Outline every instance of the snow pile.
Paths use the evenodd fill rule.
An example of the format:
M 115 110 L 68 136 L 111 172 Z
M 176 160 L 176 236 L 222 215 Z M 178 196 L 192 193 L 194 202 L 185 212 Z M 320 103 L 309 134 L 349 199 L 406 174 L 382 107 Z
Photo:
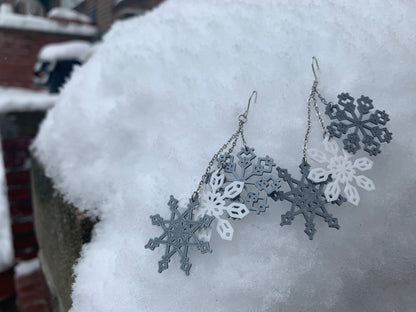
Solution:
M 25 30 L 45 32 L 50 33 L 69 34 L 73 35 L 92 36 L 98 32 L 96 26 L 74 23 L 62 23 L 42 17 L 38 16 L 15 14 L 5 9 L 0 9 L 0 28 L 12 29 Z
M 20 88 L 10 88 L 0 87 L 0 113 L 6 113 L 10 111 L 25 111 L 46 110 L 53 106 L 57 100 L 58 96 L 49 94 L 45 91 L 36 91 L 28 89 Z
M 40 263 L 38 258 L 34 258 L 34 259 L 19 262 L 15 267 L 15 277 L 18 278 L 22 276 L 28 275 L 37 271 L 40 270 Z
M 49 113 L 35 144 L 38 154 L 59 191 L 78 207 L 100 217 L 91 242 L 83 247 L 81 258 L 75 269 L 76 279 L 73 289 L 73 312 L 94 311 L 409 311 L 415 306 L 416 270 L 414 190 L 416 186 L 415 159 L 416 76 L 412 66 L 415 61 L 416 42 L 414 29 L 416 5 L 407 1 L 359 2 L 342 0 L 320 2 L 235 0 L 231 1 L 169 0 L 145 16 L 116 23 L 104 39 L 102 46 L 83 67 L 77 68 L 63 90 L 57 104 Z M 306 104 L 313 78 L 310 65 L 312 54 L 320 61 L 320 88 L 327 98 L 335 100 L 337 94 L 346 91 L 356 97 L 369 95 L 378 109 L 387 110 L 391 117 L 389 128 L 395 137 L 376 159 L 373 170 L 365 174 L 375 182 L 377 190 L 363 194 L 359 207 L 348 204 L 328 208 L 340 222 L 341 230 L 330 229 L 322 219 L 316 221 L 318 230 L 312 242 L 304 233 L 304 221 L 299 218 L 290 226 L 280 227 L 281 215 L 289 209 L 288 203 L 270 201 L 269 212 L 259 216 L 252 213 L 233 225 L 235 231 L 232 242 L 221 241 L 214 235 L 211 245 L 214 253 L 201 255 L 197 250 L 190 250 L 191 275 L 186 278 L 176 257 L 167 271 L 157 274 L 158 262 L 164 250 L 160 247 L 154 251 L 143 248 L 149 239 L 160 235 L 161 229 L 151 225 L 150 215 L 159 213 L 164 219 L 170 216 L 167 204 L 171 193 L 185 202 L 196 188 L 209 160 L 236 128 L 238 114 L 242 112 L 253 89 L 259 92 L 258 103 L 252 106 L 246 130 L 246 138 L 260 156 L 267 154 L 298 178 L 303 138 L 306 127 Z M 315 118 L 310 146 L 318 146 L 322 137 Z
M 92 21 L 88 16 L 77 11 L 62 7 L 55 7 L 49 11 L 47 15 L 49 18 L 56 19 L 61 19 L 78 22 L 81 23 L 92 23 Z
M 14 258 L 14 254 L 12 242 L 12 238 L 10 221 L 9 210 L 8 202 L 6 193 L 5 176 L 3 161 L 2 153 L 0 148 L 0 273 L 5 271 L 13 266 Z
M 60 43 L 56 43 L 48 44 L 42 47 L 38 55 L 38 59 L 42 61 L 51 62 L 55 62 L 61 60 L 77 60 L 81 62 L 85 61 L 90 57 L 92 49 L 92 44 L 86 41 L 78 40 L 69 41 Z

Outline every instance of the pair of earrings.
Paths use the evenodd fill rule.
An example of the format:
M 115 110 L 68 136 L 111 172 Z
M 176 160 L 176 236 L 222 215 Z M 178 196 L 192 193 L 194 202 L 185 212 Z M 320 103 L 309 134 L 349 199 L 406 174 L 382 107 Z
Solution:
M 290 225 L 296 217 L 302 215 L 305 220 L 305 232 L 311 241 L 316 233 L 315 217 L 323 218 L 329 227 L 339 229 L 338 219 L 329 214 L 326 206 L 331 204 L 340 205 L 347 201 L 354 205 L 359 205 L 360 197 L 356 186 L 368 191 L 375 190 L 373 181 L 358 172 L 371 170 L 373 163 L 368 157 L 353 158 L 357 151 L 362 150 L 372 156 L 380 154 L 381 143 L 390 143 L 392 135 L 385 126 L 390 118 L 385 111 L 373 110 L 372 100 L 366 96 L 362 96 L 356 100 L 347 93 L 340 93 L 337 104 L 327 101 L 318 90 L 318 81 L 315 69 L 319 69 L 318 60 L 313 56 L 312 65 L 314 80 L 307 104 L 307 128 L 303 145 L 303 155 L 300 166 L 300 178 L 294 178 L 287 170 L 278 166 L 270 156 L 257 157 L 253 148 L 248 147 L 244 135 L 244 129 L 252 99 L 257 100 L 257 91 L 253 92 L 248 101 L 247 109 L 240 116 L 237 130 L 212 158 L 196 190 L 190 198 L 186 209 L 180 209 L 177 200 L 171 195 L 168 203 L 171 213 L 170 220 L 165 220 L 159 215 L 151 216 L 152 224 L 162 227 L 163 232 L 160 236 L 149 240 L 145 247 L 152 250 L 161 245 L 165 245 L 165 252 L 159 263 L 159 274 L 167 269 L 171 258 L 175 254 L 179 255 L 182 270 L 189 276 L 191 265 L 188 255 L 189 247 L 194 246 L 202 253 L 212 252 L 209 243 L 212 233 L 212 225 L 216 218 L 216 230 L 222 239 L 231 240 L 234 232 L 230 220 L 243 218 L 251 212 L 259 214 L 265 212 L 269 207 L 268 198 L 277 201 L 288 201 L 291 205 L 290 210 L 281 216 L 281 226 Z M 317 149 L 307 149 L 312 123 L 312 108 L 315 112 L 322 129 L 324 151 Z M 325 112 L 332 121 L 330 125 L 325 126 L 317 101 L 325 105 Z M 240 137 L 244 146 L 236 155 L 232 155 Z M 308 162 L 308 157 L 321 166 L 312 169 Z M 336 139 L 342 139 L 343 149 L 339 148 Z M 217 168 L 213 170 L 215 163 Z

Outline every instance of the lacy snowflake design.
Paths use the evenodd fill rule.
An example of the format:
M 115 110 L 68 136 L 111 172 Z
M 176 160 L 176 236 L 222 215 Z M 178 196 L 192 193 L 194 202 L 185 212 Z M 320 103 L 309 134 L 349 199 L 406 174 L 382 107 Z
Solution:
M 153 250 L 161 244 L 165 246 L 165 253 L 159 263 L 159 268 L 158 272 L 160 273 L 167 269 L 171 258 L 176 252 L 180 257 L 181 268 L 188 276 L 192 264 L 189 262 L 188 253 L 189 246 L 195 246 L 203 253 L 211 252 L 211 250 L 208 242 L 203 241 L 198 238 L 196 232 L 202 228 L 210 225 L 214 218 L 214 217 L 205 215 L 197 220 L 192 219 L 193 213 L 195 209 L 199 204 L 198 198 L 190 199 L 186 210 L 182 213 L 179 212 L 178 207 L 178 201 L 171 195 L 168 204 L 171 211 L 171 215 L 170 220 L 164 220 L 159 214 L 151 216 L 152 224 L 159 226 L 163 229 L 163 233 L 158 237 L 149 240 L 149 242 L 144 247 Z
M 363 175 L 356 175 L 357 171 L 364 171 L 372 169 L 373 162 L 365 156 L 357 159 L 353 162 L 349 159 L 352 155 L 342 149 L 342 154 L 339 155 L 339 147 L 335 140 L 330 140 L 326 137 L 323 143 L 325 150 L 329 155 L 317 149 L 309 149 L 308 154 L 311 159 L 321 164 L 326 164 L 326 168 L 315 168 L 310 171 L 308 178 L 314 182 L 319 183 L 327 181 L 330 175 L 332 181 L 326 185 L 324 194 L 328 202 L 333 202 L 339 198 L 341 191 L 340 184 L 345 184 L 343 191 L 347 201 L 357 206 L 360 200 L 360 196 L 356 187 L 351 184 L 355 182 L 360 187 L 367 191 L 376 190 L 372 180 Z
M 222 218 L 221 217 L 225 214 L 229 217 L 241 219 L 247 215 L 249 211 L 245 205 L 241 203 L 233 202 L 228 205 L 226 203 L 227 200 L 231 200 L 238 196 L 242 191 L 244 186 L 244 182 L 234 181 L 222 189 L 225 179 L 224 174 L 217 170 L 211 174 L 209 185 L 206 184 L 200 196 L 201 201 L 195 213 L 195 218 L 198 218 L 204 215 L 212 216 L 217 219 L 217 224 L 216 229 L 221 238 L 225 240 L 232 240 L 234 230 L 233 229 L 229 221 Z M 210 241 L 212 232 L 212 227 L 205 227 L 197 233 L 199 238 L 205 241 Z
M 374 156 L 380 153 L 380 143 L 389 143 L 392 139 L 392 133 L 385 127 L 379 127 L 385 125 L 389 120 L 388 114 L 384 111 L 377 110 L 371 114 L 369 113 L 374 107 L 370 98 L 366 96 L 362 96 L 357 100 L 357 104 L 354 104 L 354 98 L 347 93 L 341 93 L 338 97 L 338 105 L 332 103 L 326 107 L 326 113 L 332 120 L 336 119 L 338 121 L 333 121 L 327 128 L 330 136 L 340 138 L 347 133 L 346 137 L 343 141 L 344 145 L 344 149 L 350 153 L 355 154 L 361 147 L 360 143 L 364 144 L 364 149 L 370 156 Z M 365 116 L 369 114 L 368 118 Z
M 218 168 L 224 163 L 224 171 L 226 174 L 226 182 L 240 181 L 244 183 L 244 188 L 237 200 L 246 205 L 250 211 L 254 211 L 258 214 L 265 211 L 269 207 L 267 201 L 270 194 L 277 192 L 280 187 L 280 181 L 278 178 L 271 174 L 274 166 L 276 166 L 273 159 L 268 156 L 257 158 L 254 152 L 254 148 L 243 147 L 237 155 L 237 161 L 233 155 L 229 155 L 226 159 L 224 154 L 218 158 Z
M 288 172 L 288 170 L 277 167 L 278 175 L 282 180 L 286 182 L 288 189 L 287 191 L 279 191 L 270 196 L 275 200 L 287 201 L 292 204 L 290 210 L 281 216 L 281 226 L 290 225 L 296 216 L 302 214 L 305 220 L 306 220 L 304 232 L 308 235 L 311 241 L 316 232 L 314 220 L 316 216 L 323 218 L 330 228 L 334 228 L 339 229 L 338 219 L 333 217 L 327 211 L 326 206 L 328 203 L 325 198 L 324 189 L 326 182 L 320 183 L 315 183 L 307 179 L 311 167 L 303 161 L 299 167 L 302 175 L 300 179 L 294 179 Z M 340 205 L 346 200 L 342 196 L 332 203 Z

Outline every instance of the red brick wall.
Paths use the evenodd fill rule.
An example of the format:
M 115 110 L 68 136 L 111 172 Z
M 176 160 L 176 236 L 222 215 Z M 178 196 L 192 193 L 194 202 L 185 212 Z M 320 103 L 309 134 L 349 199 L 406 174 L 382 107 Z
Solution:
M 0 86 L 10 86 L 36 89 L 32 81 L 33 73 L 33 67 L 37 60 L 37 55 L 42 46 L 49 43 L 60 42 L 79 39 L 85 40 L 89 40 L 90 38 L 68 35 L 44 33 L 0 28 Z
M 18 304 L 20 312 L 48 312 L 52 311 L 52 310 L 49 298 L 50 298 L 49 293 L 44 276 L 40 270 L 38 270 L 27 275 L 16 278 L 16 288 L 18 296 Z
M 33 226 L 33 217 L 30 182 L 30 171 L 29 147 L 37 131 L 39 124 L 44 116 L 45 112 L 30 112 L 26 113 L 12 113 L 0 116 L 1 128 L 1 145 L 3 152 L 3 160 L 5 169 L 5 173 L 13 239 L 13 244 L 16 261 L 28 260 L 37 256 L 38 247 Z M 7 131 L 11 127 L 18 131 Z

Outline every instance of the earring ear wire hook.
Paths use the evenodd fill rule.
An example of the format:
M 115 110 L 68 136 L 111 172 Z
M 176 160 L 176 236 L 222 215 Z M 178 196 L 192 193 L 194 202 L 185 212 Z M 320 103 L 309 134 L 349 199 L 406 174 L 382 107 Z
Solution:
M 245 122 L 247 121 L 247 118 L 251 104 L 251 99 L 252 101 L 253 96 L 255 96 L 254 101 L 255 104 L 257 101 L 257 91 L 254 90 L 249 98 L 246 110 L 244 113 L 239 116 L 240 121 Z
M 319 65 L 316 57 L 314 55 L 312 58 L 312 64 L 311 64 L 315 80 L 315 81 L 319 80 L 317 79 L 317 75 L 315 69 L 314 62 L 315 62 L 317 70 L 319 71 Z

